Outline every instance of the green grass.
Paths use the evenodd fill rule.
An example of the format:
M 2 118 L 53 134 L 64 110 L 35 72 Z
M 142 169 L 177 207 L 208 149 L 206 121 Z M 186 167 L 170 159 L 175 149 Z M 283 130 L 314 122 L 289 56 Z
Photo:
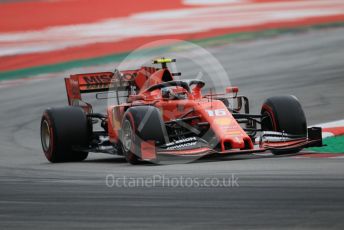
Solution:
M 318 152 L 335 153 L 344 153 L 344 135 L 340 136 L 332 137 L 325 138 L 323 141 L 323 144 L 328 145 L 323 147 L 319 147 L 309 148 L 309 150 L 310 150 Z

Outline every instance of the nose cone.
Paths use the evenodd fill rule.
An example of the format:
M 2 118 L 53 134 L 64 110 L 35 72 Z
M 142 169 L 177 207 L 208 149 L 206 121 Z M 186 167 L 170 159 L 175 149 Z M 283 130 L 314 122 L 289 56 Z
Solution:
M 237 137 L 233 137 L 231 140 L 231 142 L 232 148 L 236 149 L 236 148 L 240 149 L 245 148 L 245 144 L 244 140 L 242 136 L 235 136 Z
M 223 140 L 222 145 L 222 151 L 224 151 L 230 149 L 244 149 L 245 147 L 245 142 L 243 137 L 238 135 L 239 136 L 232 136 Z

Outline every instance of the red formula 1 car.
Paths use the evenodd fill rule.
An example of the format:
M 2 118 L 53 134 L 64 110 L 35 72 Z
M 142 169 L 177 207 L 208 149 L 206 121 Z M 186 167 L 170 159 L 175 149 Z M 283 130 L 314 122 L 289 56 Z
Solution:
M 81 161 L 87 157 L 89 152 L 100 152 L 112 154 L 123 155 L 129 163 L 135 164 L 144 161 L 159 162 L 162 156 L 169 155 L 184 157 L 214 154 L 218 155 L 261 152 L 269 150 L 276 154 L 295 153 L 306 147 L 315 146 L 322 146 L 321 128 L 307 128 L 305 115 L 298 100 L 293 96 L 281 96 L 268 98 L 264 103 L 261 109 L 261 114 L 257 115 L 249 114 L 249 102 L 247 97 L 238 95 L 238 87 L 227 87 L 223 94 L 203 94 L 202 89 L 205 85 L 204 81 L 196 80 L 175 80 L 175 76 L 181 73 L 171 73 L 166 64 L 176 60 L 163 58 L 152 61 L 156 64 L 160 64 L 159 68 L 145 67 L 135 70 L 131 70 L 73 75 L 65 79 L 69 106 L 58 108 L 49 108 L 44 112 L 41 122 L 41 139 L 43 150 L 47 159 L 52 162 Z M 95 93 L 97 99 L 106 98 L 112 103 L 108 103 L 106 114 L 95 113 L 89 103 L 84 102 L 81 96 L 87 93 Z

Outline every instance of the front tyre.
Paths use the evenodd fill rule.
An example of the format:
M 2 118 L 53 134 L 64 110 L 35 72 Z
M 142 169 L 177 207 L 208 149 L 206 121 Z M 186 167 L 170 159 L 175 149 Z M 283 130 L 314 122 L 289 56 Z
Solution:
M 140 148 L 140 138 L 136 135 L 135 130 L 137 129 L 133 120 L 133 118 L 131 114 L 126 114 L 122 124 L 122 129 L 121 145 L 123 154 L 127 162 L 134 165 L 141 163 L 138 152 L 138 148 Z
M 85 113 L 80 107 L 62 107 L 60 108 L 51 108 L 44 111 L 41 121 L 41 127 L 40 131 L 41 135 L 41 140 L 43 151 L 48 161 L 55 163 L 59 162 L 82 161 L 87 158 L 89 152 L 76 150 L 74 148 L 86 148 L 88 144 L 90 129 L 89 123 Z
M 303 110 L 297 98 L 293 96 L 275 96 L 267 99 L 263 104 L 261 111 L 261 115 L 263 115 L 261 126 L 263 131 L 274 131 L 297 135 L 301 137 L 307 137 L 307 127 L 306 118 Z M 295 153 L 299 152 L 302 149 L 295 149 L 291 150 L 271 150 L 276 155 Z
M 132 107 L 127 110 L 122 121 L 120 136 L 120 143 L 123 154 L 128 162 L 132 164 L 138 164 L 142 162 L 142 153 L 141 148 L 143 143 L 147 141 L 153 141 L 156 145 L 160 145 L 164 144 L 166 139 L 168 138 L 165 126 L 160 111 L 156 108 L 152 106 L 138 106 L 136 107 Z

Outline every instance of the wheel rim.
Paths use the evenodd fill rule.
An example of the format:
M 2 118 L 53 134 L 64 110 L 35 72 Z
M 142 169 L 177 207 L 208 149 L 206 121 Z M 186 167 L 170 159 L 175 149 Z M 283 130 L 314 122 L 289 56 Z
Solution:
M 124 151 L 130 151 L 130 150 L 132 146 L 132 128 L 129 121 L 127 120 L 125 120 L 123 127 L 123 136 L 122 140 L 124 149 L 126 150 Z
M 44 120 L 41 127 L 41 140 L 43 148 L 44 151 L 46 152 L 50 147 L 50 128 L 48 122 L 45 120 Z

